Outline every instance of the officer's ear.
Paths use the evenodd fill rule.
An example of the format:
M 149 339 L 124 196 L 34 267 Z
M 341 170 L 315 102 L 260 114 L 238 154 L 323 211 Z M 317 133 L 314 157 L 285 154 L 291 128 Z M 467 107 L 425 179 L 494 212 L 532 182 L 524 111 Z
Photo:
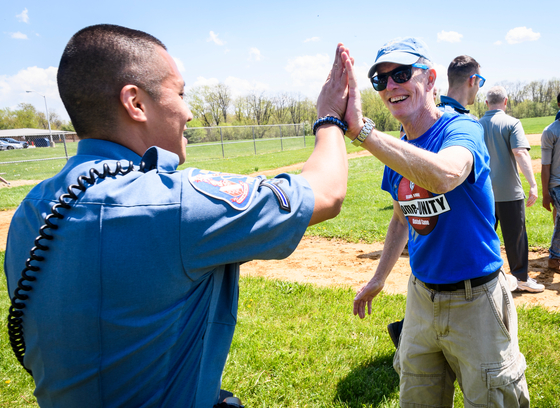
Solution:
M 128 115 L 133 121 L 144 122 L 147 120 L 146 111 L 146 104 L 148 96 L 145 91 L 144 91 L 135 85 L 126 85 L 121 89 L 120 96 L 120 102 Z

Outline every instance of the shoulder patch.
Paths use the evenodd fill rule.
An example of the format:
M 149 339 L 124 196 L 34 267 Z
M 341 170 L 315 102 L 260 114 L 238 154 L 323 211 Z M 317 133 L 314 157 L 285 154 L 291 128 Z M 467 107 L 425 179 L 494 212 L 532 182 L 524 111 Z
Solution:
M 257 191 L 262 178 L 257 176 L 257 178 L 243 175 L 210 171 L 197 169 L 191 169 L 188 178 L 192 186 L 198 191 L 210 197 L 226 202 L 233 208 L 240 211 L 247 209 L 250 205 Z
M 291 212 L 291 207 L 290 202 L 288 197 L 284 191 L 280 186 L 284 180 L 282 179 L 272 179 L 268 180 L 262 180 L 260 185 L 270 188 L 275 195 L 279 203 L 280 208 L 288 212 Z

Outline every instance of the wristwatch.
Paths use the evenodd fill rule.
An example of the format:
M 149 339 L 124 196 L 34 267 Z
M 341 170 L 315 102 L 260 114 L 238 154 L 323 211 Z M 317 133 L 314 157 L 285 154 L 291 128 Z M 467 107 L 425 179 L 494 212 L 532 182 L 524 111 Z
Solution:
M 375 123 L 370 119 L 364 117 L 363 119 L 365 123 L 357 137 L 351 142 L 354 146 L 361 146 L 367 137 L 375 127 Z

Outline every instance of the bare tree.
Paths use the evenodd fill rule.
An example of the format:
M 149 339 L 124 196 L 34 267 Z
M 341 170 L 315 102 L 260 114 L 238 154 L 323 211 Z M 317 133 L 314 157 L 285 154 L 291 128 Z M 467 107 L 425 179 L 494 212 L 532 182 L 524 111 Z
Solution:
M 187 95 L 188 103 L 191 111 L 194 117 L 200 120 L 205 127 L 209 127 L 212 126 L 212 117 L 206 109 L 206 104 L 204 95 L 204 91 L 203 87 L 195 87 L 190 90 Z
M 227 114 L 229 107 L 231 103 L 231 93 L 229 88 L 226 84 L 219 83 L 214 90 L 218 105 L 224 122 L 227 122 Z
M 286 93 L 282 93 L 273 98 L 273 116 L 275 120 L 275 123 L 282 124 L 287 123 L 288 118 L 289 114 L 288 109 L 291 97 Z
M 234 112 L 236 121 L 240 124 L 246 124 L 250 119 L 251 113 L 251 109 L 246 96 L 242 96 L 235 99 L 233 103 L 234 108 Z
M 273 104 L 271 100 L 266 97 L 264 92 L 262 92 L 258 95 L 253 93 L 247 96 L 247 101 L 251 111 L 252 118 L 257 125 L 265 125 L 269 123 L 272 112 Z

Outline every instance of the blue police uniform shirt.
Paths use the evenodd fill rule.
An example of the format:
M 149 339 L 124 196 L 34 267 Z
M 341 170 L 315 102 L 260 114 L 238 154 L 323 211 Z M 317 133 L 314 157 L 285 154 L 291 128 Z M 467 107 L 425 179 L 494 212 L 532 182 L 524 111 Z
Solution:
M 138 171 L 98 180 L 74 201 L 70 210 L 59 210 L 66 218 L 54 221 L 60 228 L 48 232 L 54 237 L 52 241 L 41 240 L 51 249 L 37 252 L 46 259 L 36 263 L 40 268 L 26 304 L 24 322 L 26 346 L 25 365 L 32 370 L 36 386 L 35 394 L 41 407 L 79 406 L 84 407 L 210 407 L 217 403 L 222 373 L 231 343 L 237 316 L 239 264 L 254 259 L 280 259 L 288 256 L 296 247 L 304 233 L 313 211 L 315 196 L 304 177 L 283 174 L 272 180 L 200 171 L 196 168 L 177 172 L 178 156 L 158 148 L 150 148 L 142 159 L 151 170 L 144 173 Z M 113 171 L 117 160 L 126 168 L 130 159 L 138 166 L 142 158 L 121 145 L 101 140 L 86 139 L 79 142 L 78 152 L 56 176 L 41 183 L 32 190 L 16 211 L 9 232 L 5 261 L 9 292 L 12 296 L 38 231 L 51 207 L 71 184 L 94 167 L 101 171 L 106 162 Z
M 406 142 L 432 152 L 437 152 L 451 146 L 463 146 L 473 154 L 473 168 L 466 180 L 454 189 L 444 194 L 436 194 L 416 185 L 386 166 L 381 188 L 390 193 L 393 199 L 397 201 L 408 221 L 409 233 L 408 247 L 412 272 L 417 278 L 425 282 L 436 284 L 453 283 L 486 275 L 498 270 L 503 264 L 500 254 L 500 242 L 495 230 L 494 201 L 490 177 L 489 156 L 484 141 L 481 124 L 467 116 L 449 112 L 444 114 L 425 134 L 413 140 L 402 139 Z
M 560 110 L 559 110 L 556 115 L 555 117 L 555 121 L 556 120 L 560 119 Z

